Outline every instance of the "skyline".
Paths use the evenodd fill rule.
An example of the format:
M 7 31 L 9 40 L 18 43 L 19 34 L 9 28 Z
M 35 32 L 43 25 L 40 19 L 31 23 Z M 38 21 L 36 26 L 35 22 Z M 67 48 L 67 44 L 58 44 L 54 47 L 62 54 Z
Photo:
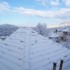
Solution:
M 70 22 L 70 0 L 0 0 L 0 24 L 6 24 L 4 23 L 13 24 L 19 26 L 34 26 L 39 23 L 44 23 L 48 25 L 57 25 L 64 22 Z

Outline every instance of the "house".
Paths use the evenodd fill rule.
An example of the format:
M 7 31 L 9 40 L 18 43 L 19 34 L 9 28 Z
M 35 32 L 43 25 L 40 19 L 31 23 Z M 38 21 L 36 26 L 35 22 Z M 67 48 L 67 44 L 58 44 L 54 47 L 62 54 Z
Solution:
M 19 29 L 12 34 L 12 35 L 7 38 L 6 39 L 5 41 L 1 42 L 0 43 L 0 70 L 52 70 L 53 68 L 53 63 L 57 63 L 57 67 L 59 70 L 59 64 L 62 59 L 63 61 L 63 70 L 70 70 L 70 50 L 69 50 L 61 45 L 53 41 L 48 38 L 46 38 L 39 34 L 35 31 L 30 28 L 21 28 Z
M 70 29 L 68 28 L 66 28 L 62 30 L 62 34 L 63 32 L 62 36 L 63 40 L 62 38 L 62 45 L 67 48 L 70 49 Z
M 59 41 L 61 35 L 58 33 L 51 32 L 49 35 L 49 39 L 50 39 L 56 42 L 60 42 Z
M 70 35 L 70 33 L 69 28 L 66 28 L 62 30 L 63 34 L 66 35 Z

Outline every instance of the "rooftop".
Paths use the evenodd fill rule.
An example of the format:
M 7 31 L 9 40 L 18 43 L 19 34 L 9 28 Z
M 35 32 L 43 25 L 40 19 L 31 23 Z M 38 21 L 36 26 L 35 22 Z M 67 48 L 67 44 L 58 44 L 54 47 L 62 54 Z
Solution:
M 2 42 L 0 42 L 0 69 L 3 70 L 52 70 L 52 66 L 54 65 L 51 65 L 55 62 L 59 64 L 59 63 L 61 59 L 65 61 L 64 62 L 63 70 L 70 70 L 70 50 L 69 50 L 64 47 L 61 47 L 63 46 L 59 44 L 54 42 L 51 40 L 40 35 L 36 32 L 30 28 L 20 28 L 4 41 Z M 59 67 L 57 64 L 57 68 Z

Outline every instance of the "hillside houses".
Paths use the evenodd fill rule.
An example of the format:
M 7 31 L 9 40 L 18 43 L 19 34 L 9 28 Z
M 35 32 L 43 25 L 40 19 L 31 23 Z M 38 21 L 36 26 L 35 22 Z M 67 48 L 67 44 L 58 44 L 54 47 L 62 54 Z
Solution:
M 49 40 L 50 39 L 56 42 L 61 44 L 65 47 L 69 49 L 70 49 L 70 28 L 68 27 L 64 28 L 66 27 L 62 28 L 59 29 L 58 27 L 55 31 L 50 32 L 49 36 Z
M 52 32 L 51 32 L 48 37 L 50 38 L 48 39 L 51 39 L 56 42 L 59 42 L 60 36 L 59 34 Z

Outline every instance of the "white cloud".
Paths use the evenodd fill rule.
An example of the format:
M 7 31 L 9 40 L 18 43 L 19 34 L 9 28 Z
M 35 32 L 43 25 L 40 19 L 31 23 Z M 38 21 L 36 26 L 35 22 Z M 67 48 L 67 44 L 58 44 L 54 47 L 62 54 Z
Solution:
M 59 4 L 59 2 L 55 1 L 51 1 L 50 5 L 54 6 L 58 6 Z
M 5 11 L 9 11 L 10 9 L 10 7 L 8 3 L 7 2 L 4 2 L 0 3 L 0 11 L 4 12 Z
M 65 4 L 66 6 L 70 6 L 70 0 L 65 0 Z
M 51 5 L 54 6 L 58 6 L 59 4 L 59 0 L 34 0 L 45 6 Z
M 17 12 L 24 15 L 24 14 L 32 16 L 36 16 L 47 17 L 54 17 L 54 13 L 50 11 L 45 11 L 32 9 L 28 9 L 21 7 L 17 8 L 13 11 L 16 12 Z
M 14 12 L 16 13 L 16 12 L 21 14 L 24 15 L 25 14 L 26 15 L 33 16 L 37 16 L 49 18 L 56 18 L 60 19 L 63 18 L 61 19 L 68 18 L 70 17 L 70 8 L 62 8 L 58 10 L 52 11 L 54 10 L 47 10 L 45 11 L 32 9 L 28 9 L 23 7 L 18 7 L 20 8 L 15 8 Z
M 7 2 L 4 2 L 0 3 L 0 11 L 5 11 L 3 12 L 7 11 L 7 12 L 11 11 L 11 13 L 20 13 L 22 15 L 34 16 L 38 16 L 48 18 L 54 18 L 61 19 L 70 18 L 70 8 L 62 8 L 58 10 L 43 10 L 45 11 L 41 10 L 32 9 L 30 8 L 18 7 L 14 8 L 16 7 L 11 7 Z M 39 1 L 43 1 L 43 0 L 39 0 Z M 48 1 L 46 0 L 44 0 L 44 1 Z M 59 0 L 57 0 L 57 1 L 58 1 Z M 11 8 L 12 8 L 12 9 L 11 10 Z
M 56 15 L 57 18 L 62 19 L 69 19 L 70 17 L 70 8 L 63 8 L 58 11 L 57 12 L 58 15 Z
M 47 6 L 49 2 L 49 0 L 35 0 L 35 1 L 44 6 Z

